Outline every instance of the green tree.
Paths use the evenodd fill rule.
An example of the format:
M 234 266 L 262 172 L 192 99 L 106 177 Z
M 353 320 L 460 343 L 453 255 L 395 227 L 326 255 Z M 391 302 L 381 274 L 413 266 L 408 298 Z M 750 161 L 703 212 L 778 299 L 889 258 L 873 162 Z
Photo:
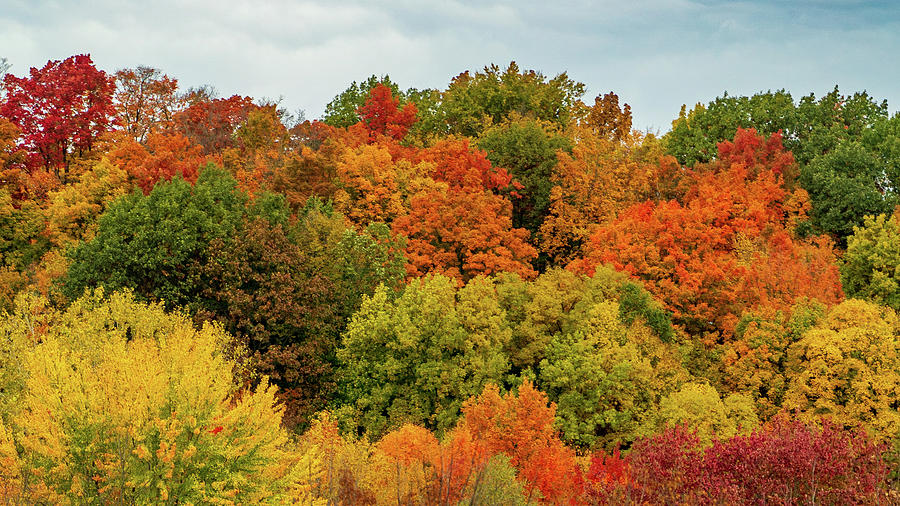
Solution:
M 811 222 L 814 227 L 832 234 L 842 240 L 853 233 L 854 227 L 862 225 L 865 215 L 890 213 L 899 201 L 895 189 L 897 181 L 887 180 L 886 168 L 870 148 L 857 141 L 846 141 L 839 144 L 831 151 L 816 157 L 806 166 L 801 169 L 800 182 L 809 193 L 812 206 L 810 214 Z
M 647 427 L 648 433 L 655 433 L 667 426 L 685 425 L 696 432 L 702 444 L 709 446 L 713 439 L 727 439 L 739 433 L 748 433 L 757 427 L 759 423 L 752 401 L 743 394 L 731 394 L 722 399 L 716 389 L 708 384 L 686 383 L 677 392 L 673 392 L 662 400 L 652 424 Z
M 585 314 L 574 331 L 555 335 L 548 346 L 540 367 L 539 385 L 558 406 L 556 426 L 560 428 L 562 440 L 586 449 L 632 441 L 640 434 L 641 427 L 656 410 L 661 398 L 687 379 L 687 372 L 682 368 L 677 350 L 667 345 L 640 321 L 627 326 L 620 318 L 620 304 L 614 300 L 595 303 Z
M 497 302 L 493 280 L 477 277 L 457 291 L 455 281 L 441 276 L 430 276 L 410 283 L 394 301 L 385 287 L 379 288 L 372 297 L 364 298 L 361 308 L 352 318 L 339 349 L 341 391 L 338 412 L 351 419 L 352 429 L 365 431 L 375 438 L 405 423 L 419 424 L 442 432 L 452 427 L 459 415 L 464 400 L 479 393 L 487 383 L 499 384 L 510 367 L 504 351 L 511 335 L 504 313 Z
M 652 299 L 644 289 L 629 281 L 628 276 L 601 265 L 591 278 L 558 268 L 550 269 L 531 282 L 524 282 L 516 276 L 507 274 L 498 276 L 497 291 L 500 303 L 506 313 L 512 327 L 513 333 L 508 352 L 516 373 L 534 372 L 544 356 L 546 348 L 554 336 L 568 334 L 577 331 L 595 304 L 609 301 L 617 303 L 620 321 L 627 326 L 638 320 L 645 322 L 662 341 L 671 341 L 674 336 L 671 321 L 661 305 Z
M 493 166 L 505 168 L 524 188 L 516 190 L 518 197 L 511 198 L 513 205 L 513 227 L 527 229 L 531 234 L 533 244 L 537 244 L 539 229 L 548 212 L 550 204 L 551 175 L 557 162 L 557 151 L 571 152 L 573 142 L 558 130 L 552 123 L 515 116 L 508 121 L 492 126 L 483 132 L 478 141 L 478 146 L 485 151 Z
M 194 186 L 177 177 L 167 184 L 160 184 L 146 197 L 139 190 L 114 202 L 100 218 L 98 232 L 93 240 L 79 245 L 70 252 L 71 265 L 64 281 L 63 293 L 71 299 L 78 298 L 86 288 L 100 286 L 110 292 L 124 288 L 132 289 L 140 297 L 164 302 L 168 307 L 190 306 L 204 287 L 193 266 L 205 263 L 208 246 L 212 240 L 232 237 L 240 225 L 245 209 L 246 196 L 237 190 L 235 180 L 225 171 L 209 166 L 201 174 Z
M 848 296 L 868 299 L 900 311 L 900 226 L 896 215 L 887 216 L 882 213 L 877 216 L 865 216 L 863 227 L 854 227 L 854 233 L 848 239 L 847 249 L 840 267 L 842 284 Z
M 467 71 L 454 78 L 443 96 L 440 108 L 451 133 L 477 138 L 487 128 L 511 118 L 514 112 L 523 117 L 552 122 L 559 128 L 565 128 L 573 118 L 573 110 L 584 92 L 584 84 L 573 81 L 564 73 L 548 79 L 542 74 L 533 70 L 521 71 L 514 61 L 503 71 L 496 65 L 485 67 L 483 71 L 472 74 Z
M 794 154 L 797 161 L 802 166 L 810 163 L 815 157 L 832 151 L 841 143 L 848 140 L 860 140 L 873 125 L 888 117 L 888 107 L 886 99 L 878 102 L 864 91 L 844 96 L 836 85 L 833 90 L 817 99 L 812 93 L 800 99 L 796 106 L 797 114 L 797 131 L 785 144 Z

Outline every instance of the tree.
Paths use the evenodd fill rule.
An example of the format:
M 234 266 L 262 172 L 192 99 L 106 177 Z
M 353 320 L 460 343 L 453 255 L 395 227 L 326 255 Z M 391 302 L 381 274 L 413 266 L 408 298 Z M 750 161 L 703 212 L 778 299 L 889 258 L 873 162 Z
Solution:
M 556 407 L 553 403 L 548 404 L 547 396 L 534 388 L 530 381 L 524 380 L 517 393 L 510 392 L 503 396 L 495 385 L 488 385 L 481 394 L 468 400 L 463 407 L 464 416 L 461 424 L 471 433 L 474 440 L 490 454 L 503 454 L 509 457 L 510 463 L 518 472 L 518 479 L 524 484 L 526 500 L 538 499 L 546 503 L 559 504 L 580 496 L 581 474 L 571 449 L 565 447 L 555 434 L 553 423 Z
M 118 114 L 119 125 L 136 141 L 143 143 L 150 133 L 170 129 L 173 125 L 174 116 L 180 111 L 183 104 L 182 98 L 177 94 L 177 80 L 169 77 L 158 69 L 146 66 L 139 66 L 132 69 L 123 69 L 116 72 L 115 76 L 117 89 L 114 97 Z
M 18 141 L 20 132 L 17 126 L 5 118 L 0 117 L 0 188 L 6 189 L 15 200 L 23 200 L 27 199 L 35 188 L 31 188 L 33 183 L 25 165 L 27 153 L 18 147 Z
M 706 476 L 702 485 L 709 495 L 728 502 L 735 501 L 746 504 L 758 503 L 760 497 L 782 498 L 786 501 L 840 504 L 862 504 L 882 502 L 886 497 L 885 482 L 887 470 L 881 456 L 882 448 L 861 430 L 845 430 L 826 422 L 821 429 L 795 421 L 778 420 L 771 425 L 747 434 L 716 443 L 705 452 L 702 473 Z
M 260 374 L 267 375 L 280 390 L 279 398 L 285 405 L 284 423 L 289 427 L 306 424 L 311 415 L 323 407 L 334 390 L 332 364 L 329 357 L 336 345 L 341 326 L 341 307 L 335 303 L 338 295 L 332 282 L 325 273 L 311 273 L 306 266 L 307 254 L 289 236 L 284 224 L 272 223 L 263 216 L 246 216 L 238 234 L 231 237 L 218 237 L 212 240 L 203 254 L 208 260 L 196 267 L 199 276 L 207 281 L 192 298 L 200 320 L 216 320 L 246 345 Z
M 796 101 L 784 90 L 762 92 L 749 97 L 723 95 L 705 105 L 698 104 L 688 112 L 683 105 L 679 118 L 673 121 L 673 128 L 665 137 L 668 150 L 684 165 L 692 166 L 712 161 L 716 156 L 718 143 L 731 138 L 738 129 L 754 129 L 766 136 L 781 132 L 785 146 L 794 154 L 801 168 L 809 164 L 815 157 L 832 151 L 845 140 L 859 140 L 874 123 L 887 116 L 887 101 L 877 102 L 864 91 L 845 96 L 836 88 L 818 98 L 812 93 Z
M 416 110 L 416 120 L 406 136 L 406 141 L 421 145 L 429 145 L 432 140 L 445 134 L 446 128 L 440 108 L 441 94 L 437 89 L 427 89 L 419 90 L 411 88 L 404 91 L 386 75 L 381 77 L 373 75 L 362 82 L 352 82 L 349 87 L 327 104 L 322 119 L 322 123 L 339 128 L 347 128 L 358 123 L 363 119 L 359 109 L 364 106 L 373 89 L 379 86 L 387 87 L 394 98 L 398 100 L 398 111 L 412 105 Z
M 591 129 L 580 129 L 581 138 L 570 154 L 561 152 L 551 178 L 553 186 L 549 194 L 549 214 L 541 225 L 541 249 L 556 265 L 566 265 L 574 259 L 595 229 L 601 224 L 615 217 L 619 212 L 632 205 L 648 200 L 657 201 L 669 195 L 663 188 L 668 183 L 664 180 L 677 170 L 672 159 L 664 155 L 661 145 L 655 137 L 630 134 L 621 141 L 607 139 L 594 134 Z
M 269 190 L 285 195 L 291 208 L 295 209 L 303 207 L 309 198 L 314 196 L 333 199 L 336 191 L 335 183 L 336 161 L 323 149 L 316 151 L 307 146 L 302 146 L 286 159 L 282 165 L 275 167 L 268 183 Z
M 600 263 L 608 263 L 644 282 L 648 290 L 660 299 L 689 333 L 721 332 L 720 338 L 731 333 L 743 310 L 774 302 L 788 306 L 802 297 L 815 298 L 829 304 L 838 302 L 842 297 L 830 243 L 826 241 L 794 239 L 786 230 L 803 217 L 803 190 L 788 194 L 776 169 L 783 166 L 783 158 L 755 148 L 753 143 L 736 143 L 751 152 L 750 160 L 722 142 L 720 149 L 725 148 L 716 165 L 697 170 L 692 184 L 682 200 L 637 204 L 623 211 L 616 219 L 600 226 L 590 239 L 585 260 L 574 261 L 571 267 L 589 273 Z M 824 275 L 811 276 L 810 268 L 824 269 Z M 788 263 L 772 265 L 775 259 Z M 737 141 L 745 134 L 739 131 Z
M 170 181 L 177 175 L 191 184 L 196 183 L 200 170 L 209 162 L 209 157 L 205 156 L 201 146 L 194 144 L 185 136 L 176 132 L 153 132 L 148 134 L 144 142 L 140 143 L 129 138 L 120 137 L 113 142 L 106 155 L 111 162 L 125 170 L 133 184 L 141 189 L 145 194 L 149 194 L 157 183 Z
M 19 146 L 29 153 L 28 165 L 31 170 L 42 168 L 53 173 L 59 178 L 65 177 L 74 157 L 79 157 L 91 151 L 98 137 L 112 125 L 115 112 L 112 102 L 112 96 L 115 88 L 114 79 L 102 71 L 95 68 L 89 55 L 84 54 L 73 56 L 61 61 L 49 61 L 42 69 L 30 68 L 30 76 L 19 78 L 10 74 L 3 77 L 7 94 L 0 108 L 0 115 L 15 124 L 21 132 L 21 140 Z
M 133 289 L 138 297 L 164 302 L 170 308 L 191 304 L 204 285 L 195 273 L 195 265 L 208 262 L 207 248 L 214 239 L 232 237 L 241 224 L 246 196 L 235 190 L 236 182 L 222 170 L 211 167 L 203 171 L 194 187 L 179 177 L 169 183 L 158 185 L 147 195 L 135 192 L 115 202 L 100 219 L 96 237 L 72 250 L 70 256 L 72 262 L 63 285 L 63 293 L 72 300 L 80 296 L 85 288 L 101 286 L 110 291 L 126 288 Z
M 888 117 L 888 105 L 886 99 L 879 102 L 865 92 L 856 92 L 851 95 L 843 95 L 836 85 L 834 89 L 818 98 L 812 93 L 800 99 L 797 105 L 797 112 L 799 127 L 797 135 L 791 137 L 796 139 L 795 144 L 788 145 L 802 167 L 809 164 L 815 157 L 834 151 L 842 142 L 862 140 L 866 137 L 873 126 Z
M 299 245 L 306 256 L 305 265 L 306 272 L 312 275 L 323 272 L 334 284 L 334 298 L 331 302 L 341 315 L 344 326 L 359 307 L 364 296 L 372 296 L 378 286 L 383 284 L 390 290 L 399 290 L 406 275 L 403 239 L 392 235 L 388 227 L 381 223 L 371 224 L 361 231 L 348 228 L 345 217 L 336 212 L 329 204 L 313 197 L 297 213 L 297 222 L 290 227 L 292 241 Z
M 438 141 L 433 146 L 419 151 L 412 161 L 432 163 L 433 167 L 429 175 L 436 181 L 446 183 L 450 188 L 459 190 L 470 189 L 489 190 L 495 192 L 515 190 L 521 189 L 521 185 L 514 181 L 512 176 L 507 169 L 499 166 L 493 165 L 486 152 L 472 145 L 468 139 L 449 137 Z
M 77 181 L 48 194 L 46 211 L 47 231 L 51 243 L 56 247 L 63 247 L 82 240 L 87 240 L 93 237 L 97 230 L 97 221 L 106 209 L 117 199 L 127 194 L 131 187 L 128 181 L 128 176 L 124 170 L 104 158 L 87 171 L 80 175 Z
M 371 96 L 373 90 L 378 87 L 387 88 L 393 96 L 403 100 L 403 94 L 396 83 L 392 82 L 389 76 L 378 77 L 373 75 L 363 81 L 359 82 L 353 81 L 347 89 L 335 96 L 333 100 L 326 105 L 322 120 L 326 124 L 341 128 L 346 128 L 363 120 L 360 110 Z M 405 100 L 402 101 L 405 106 Z
M 402 246 L 390 237 L 384 224 L 358 232 L 348 229 L 340 215 L 325 213 L 313 203 L 293 220 L 282 196 L 261 193 L 251 200 L 236 187 L 236 181 L 221 169 L 207 168 L 193 187 L 179 178 L 157 186 L 146 197 L 138 191 L 112 204 L 100 220 L 95 238 L 72 249 L 71 264 L 62 285 L 64 294 L 74 299 L 87 287 L 103 286 L 108 289 L 131 288 L 140 297 L 187 310 L 198 322 L 214 320 L 238 338 L 254 362 L 280 390 L 279 398 L 285 405 L 284 424 L 293 427 L 307 423 L 311 415 L 327 403 L 334 391 L 334 349 L 350 315 L 357 309 L 364 294 L 371 295 L 380 283 L 395 287 L 405 274 Z
M 396 219 L 392 228 L 394 232 L 407 238 L 408 273 L 412 278 L 432 272 L 442 274 L 464 282 L 478 275 L 502 272 L 514 272 L 527 279 L 536 275 L 530 263 L 537 255 L 537 251 L 527 242 L 528 231 L 512 227 L 512 207 L 509 201 L 484 190 L 468 192 L 456 191 L 442 183 L 430 191 L 420 193 L 411 198 L 409 213 Z
M 732 137 L 736 129 L 753 128 L 764 135 L 782 133 L 786 148 L 792 152 L 798 164 L 800 185 L 809 193 L 812 207 L 809 226 L 816 232 L 828 232 L 842 244 L 845 237 L 852 233 L 852 226 L 861 225 L 864 215 L 889 212 L 896 203 L 897 169 L 900 152 L 896 149 L 900 120 L 888 118 L 887 101 L 877 102 L 864 91 L 844 96 L 836 86 L 832 91 L 818 98 L 812 93 L 796 102 L 784 91 L 760 93 L 750 97 L 723 96 L 705 106 L 699 104 L 687 114 L 684 109 L 665 138 L 667 148 L 681 163 L 692 166 L 700 162 L 710 162 L 716 157 L 718 143 Z
M 210 155 L 220 154 L 225 148 L 232 147 L 234 142 L 234 135 L 239 126 L 246 121 L 250 112 L 258 108 L 253 102 L 251 98 L 234 95 L 228 98 L 216 98 L 203 93 L 195 93 L 187 97 L 188 106 L 176 114 L 174 118 L 178 130 L 189 139 L 191 143 L 203 146 L 205 154 Z
M 560 128 L 565 128 L 572 118 L 572 110 L 584 92 L 584 84 L 573 82 L 564 72 L 550 79 L 533 70 L 521 72 L 515 62 L 511 62 L 504 71 L 495 64 L 473 74 L 467 71 L 454 78 L 444 93 L 440 108 L 451 133 L 476 138 L 491 124 L 499 124 L 511 117 L 514 112 L 525 117 L 552 122 Z
M 405 274 L 401 247 L 392 242 L 385 226 L 371 226 L 361 233 L 347 229 L 340 215 L 329 215 L 327 210 L 315 208 L 313 204 L 303 209 L 296 220 L 287 218 L 290 214 L 281 196 L 261 193 L 248 210 L 238 233 L 231 237 L 213 239 L 205 256 L 209 260 L 195 268 L 205 283 L 195 295 L 196 319 L 218 320 L 248 348 L 258 371 L 268 376 L 280 390 L 279 397 L 285 406 L 284 425 L 300 429 L 330 401 L 335 391 L 335 350 L 351 315 L 358 309 L 363 297 L 371 294 L 382 284 L 394 288 Z
M 44 226 L 43 213 L 36 203 L 29 201 L 18 206 L 9 193 L 4 190 L 0 189 L 0 246 L 0 266 L 10 266 L 23 271 L 43 254 L 49 245 L 47 239 L 43 234 Z
M 765 306 L 744 314 L 736 327 L 734 340 L 725 344 L 721 350 L 720 366 L 722 373 L 722 393 L 740 393 L 749 397 L 754 401 L 756 411 L 762 421 L 770 420 L 780 411 L 790 379 L 788 369 L 788 351 L 793 344 L 799 341 L 804 333 L 815 325 L 822 317 L 827 309 L 824 305 L 815 301 L 802 301 L 787 310 L 776 310 Z
M 285 429 L 280 427 L 281 411 L 275 400 L 275 389 L 264 380 L 256 390 L 237 390 L 231 374 L 237 364 L 223 353 L 222 346 L 231 338 L 213 325 L 197 331 L 185 316 L 165 314 L 160 305 L 145 306 L 126 293 L 107 296 L 101 290 L 78 300 L 63 313 L 54 315 L 48 328 L 20 336 L 27 329 L 2 323 L 7 334 L 34 343 L 16 355 L 26 377 L 19 403 L 3 416 L 12 431 L 0 424 L 0 458 L 12 459 L 16 465 L 3 468 L 19 475 L 19 491 L 5 499 L 26 502 L 65 502 L 70 500 L 90 502 L 245 501 L 288 501 L 301 495 L 309 480 L 306 471 L 317 464 L 307 456 L 293 452 Z
M 755 93 L 752 97 L 724 95 L 705 105 L 699 103 L 688 112 L 683 104 L 678 118 L 672 122 L 672 129 L 664 138 L 668 152 L 677 158 L 680 164 L 689 166 L 712 161 L 718 153 L 717 147 L 718 143 L 732 138 L 737 129 L 754 129 L 766 136 L 780 132 L 789 140 L 788 149 L 793 151 L 796 146 L 793 141 L 802 131 L 794 101 L 791 95 L 784 90 Z
M 354 223 L 362 227 L 375 222 L 393 223 L 398 217 L 407 214 L 411 196 L 434 183 L 429 177 L 430 167 L 423 164 L 413 164 L 405 160 L 395 162 L 389 150 L 380 144 L 358 146 L 354 148 L 344 148 L 337 154 L 335 167 L 337 191 L 334 196 L 335 207 Z
M 465 499 L 475 503 L 482 501 L 490 502 L 495 499 L 507 504 L 525 504 L 523 488 L 516 480 L 515 472 L 505 455 L 489 455 L 473 438 L 465 426 L 458 426 L 440 442 L 430 431 L 421 427 L 406 425 L 384 436 L 377 444 L 377 452 L 385 457 L 388 465 L 383 467 L 384 475 L 381 480 L 391 502 L 435 504 L 457 504 Z
M 290 135 L 281 118 L 277 107 L 273 104 L 250 111 L 245 122 L 240 125 L 235 133 L 236 147 L 226 149 L 223 155 L 224 167 L 234 174 L 242 189 L 253 195 L 270 187 L 272 179 L 282 166 L 293 158 L 289 149 Z
M 878 303 L 887 305 L 896 310 L 900 310 L 900 280 L 897 269 L 900 265 L 900 229 L 897 216 L 881 214 L 877 216 L 865 216 L 864 227 L 854 227 L 854 234 L 848 238 L 847 250 L 841 264 L 841 280 L 848 296 L 868 299 Z
M 359 109 L 360 120 L 367 128 L 371 140 L 375 140 L 379 136 L 386 136 L 396 141 L 401 141 L 405 137 L 411 126 L 415 123 L 417 110 L 415 104 L 409 102 L 400 108 L 400 99 L 392 96 L 390 88 L 382 84 L 378 84 L 369 92 L 369 96 L 366 101 Z
M 31 277 L 29 273 L 33 266 L 49 249 L 50 244 L 44 233 L 44 224 L 43 213 L 38 204 L 30 200 L 23 203 L 16 202 L 5 189 L 0 188 L 0 311 L 11 308 L 16 294 L 27 284 Z
M 502 167 L 523 187 L 514 191 L 520 198 L 512 198 L 513 208 L 513 227 L 523 228 L 529 231 L 534 241 L 550 206 L 551 175 L 557 163 L 557 151 L 571 152 L 573 144 L 571 140 L 560 132 L 552 123 L 522 118 L 512 118 L 506 122 L 492 126 L 484 131 L 478 141 L 478 147 L 485 151 L 488 159 L 494 167 Z
M 840 281 L 837 256 L 832 240 L 827 236 L 812 237 L 805 240 L 795 238 L 785 231 L 780 231 L 769 236 L 763 245 L 749 247 L 746 238 L 738 238 L 737 251 L 738 257 L 750 266 L 736 288 L 740 300 L 749 301 L 751 307 L 765 307 L 785 310 L 804 298 L 815 299 L 827 305 L 833 305 L 843 300 L 844 294 Z
M 884 164 L 873 151 L 859 142 L 847 141 L 839 144 L 831 151 L 816 157 L 801 172 L 801 182 L 810 194 L 812 204 L 811 219 L 813 227 L 835 235 L 842 244 L 853 231 L 854 227 L 863 225 L 865 215 L 888 214 L 900 202 L 894 189 L 894 181 L 887 178 Z
M 668 395 L 660 401 L 659 410 L 648 425 L 648 433 L 652 433 L 669 426 L 683 426 L 695 432 L 701 444 L 708 446 L 716 439 L 727 439 L 739 433 L 748 433 L 757 427 L 759 422 L 751 400 L 742 394 L 730 394 L 723 399 L 713 386 L 706 384 L 686 383 L 679 390 Z
M 645 322 L 660 340 L 672 342 L 673 333 L 671 322 L 660 304 L 652 300 L 644 289 L 629 281 L 626 275 L 605 267 L 599 267 L 592 278 L 558 268 L 550 269 L 528 283 L 515 275 L 507 273 L 499 275 L 497 291 L 500 303 L 513 327 L 513 335 L 509 355 L 516 371 L 536 371 L 547 351 L 547 347 L 554 337 L 586 331 L 584 324 L 590 320 L 590 314 L 596 304 L 606 302 L 618 302 L 620 323 L 628 327 L 639 320 Z M 649 342 L 641 342 L 639 348 L 656 362 L 667 362 Z
M 600 499 L 607 501 L 694 504 L 758 504 L 771 501 L 786 503 L 868 504 L 889 501 L 886 486 L 887 467 L 881 457 L 882 448 L 862 431 L 846 431 L 826 422 L 821 429 L 796 421 L 779 420 L 750 434 L 714 442 L 712 446 L 703 451 L 696 435 L 679 426 L 637 443 L 625 460 L 627 479 L 601 492 Z
M 438 276 L 431 276 L 410 283 L 394 301 L 387 289 L 381 286 L 372 297 L 365 297 L 359 310 L 350 321 L 337 354 L 341 365 L 341 413 L 353 420 L 351 427 L 376 437 L 405 423 L 420 424 L 443 433 L 454 425 L 464 400 L 481 391 L 487 382 L 500 382 L 509 367 L 504 350 L 511 335 L 495 296 L 493 282 L 479 277 L 457 291 L 454 280 Z
M 633 134 L 631 109 L 627 102 L 621 109 L 619 105 L 619 96 L 612 92 L 597 96 L 592 107 L 586 108 L 584 116 L 581 120 L 582 125 L 590 129 L 595 136 L 602 138 L 619 142 L 625 141 Z
M 639 320 L 628 326 L 621 319 L 622 303 L 614 300 L 598 301 L 576 312 L 582 316 L 572 331 L 555 334 L 547 347 L 539 366 L 539 385 L 557 405 L 556 422 L 563 440 L 575 447 L 588 449 L 615 444 L 628 444 L 638 436 L 656 411 L 662 397 L 671 392 L 688 377 L 680 363 L 680 357 L 674 347 L 667 346 Z M 590 304 L 585 296 L 579 304 Z
M 851 299 L 830 309 L 817 325 L 804 333 L 801 339 L 790 347 L 786 363 L 788 387 L 784 395 L 783 408 L 803 420 L 812 422 L 826 415 L 835 423 L 849 428 L 861 424 L 867 427 L 876 441 L 883 441 L 895 437 L 900 429 L 900 415 L 895 394 L 900 385 L 900 344 L 897 337 L 898 321 L 896 313 L 892 309 L 859 300 Z

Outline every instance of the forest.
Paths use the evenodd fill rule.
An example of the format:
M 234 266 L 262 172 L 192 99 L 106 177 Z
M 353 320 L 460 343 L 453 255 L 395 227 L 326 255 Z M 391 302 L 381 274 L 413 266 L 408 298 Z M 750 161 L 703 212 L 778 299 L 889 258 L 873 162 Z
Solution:
M 338 92 L 316 121 L 288 112 L 274 99 L 218 95 L 213 85 L 185 89 L 163 70 L 144 66 L 105 72 L 83 53 L 16 75 L 0 62 L 0 498 L 6 504 L 255 504 L 364 505 L 587 504 L 897 504 L 900 498 L 900 115 L 866 91 L 820 90 L 798 98 L 781 89 L 684 106 L 665 133 L 634 130 L 631 109 L 614 91 L 586 98 L 586 86 L 563 73 L 552 77 L 511 64 L 461 72 L 443 89 L 405 89 L 385 75 L 365 78 Z

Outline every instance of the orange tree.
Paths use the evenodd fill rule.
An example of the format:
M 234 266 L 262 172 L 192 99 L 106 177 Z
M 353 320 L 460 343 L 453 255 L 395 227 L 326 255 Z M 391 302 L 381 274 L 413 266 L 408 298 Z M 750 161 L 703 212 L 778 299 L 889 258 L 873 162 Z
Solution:
M 805 191 L 790 193 L 781 184 L 785 155 L 775 156 L 751 143 L 739 143 L 746 132 L 738 132 L 735 143 L 720 143 L 721 158 L 718 162 L 693 172 L 694 181 L 681 201 L 646 202 L 629 207 L 615 219 L 598 227 L 585 249 L 585 257 L 572 263 L 571 268 L 590 273 L 599 263 L 608 263 L 644 282 L 648 290 L 665 303 L 675 319 L 690 333 L 721 332 L 730 333 L 743 310 L 774 300 L 788 306 L 801 297 L 815 298 L 827 303 L 835 303 L 843 297 L 829 240 L 802 240 L 791 235 L 790 226 L 803 214 Z M 779 152 L 779 142 L 766 144 Z M 814 279 L 808 271 L 821 270 Z

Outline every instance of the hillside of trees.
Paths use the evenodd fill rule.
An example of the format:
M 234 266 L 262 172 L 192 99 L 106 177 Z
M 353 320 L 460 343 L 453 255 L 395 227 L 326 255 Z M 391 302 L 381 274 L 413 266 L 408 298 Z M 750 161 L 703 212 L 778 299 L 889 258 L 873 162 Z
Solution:
M 900 501 L 900 116 L 869 94 L 832 89 L 796 98 L 784 90 L 720 98 L 683 109 L 664 135 L 632 129 L 631 109 L 613 92 L 585 98 L 585 85 L 563 74 L 552 77 L 511 64 L 460 73 L 443 89 L 405 89 L 386 76 L 371 76 L 338 93 L 317 121 L 295 117 L 270 100 L 218 95 L 212 86 L 184 89 L 162 70 L 142 66 L 110 72 L 98 69 L 88 55 L 76 55 L 18 75 L 0 70 L 0 499 L 7 504 L 387 504 L 414 505 L 535 504 L 888 504 Z

